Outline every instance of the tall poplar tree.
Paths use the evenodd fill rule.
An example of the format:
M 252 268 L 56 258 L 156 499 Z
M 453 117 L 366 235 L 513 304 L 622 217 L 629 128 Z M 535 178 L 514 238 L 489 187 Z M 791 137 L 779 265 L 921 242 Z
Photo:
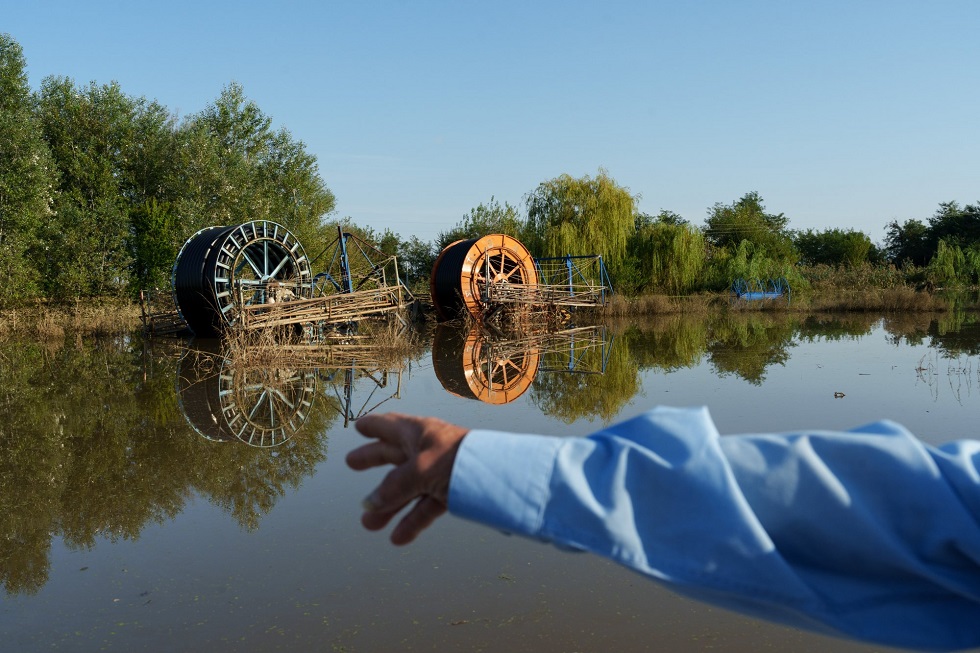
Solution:
M 181 125 L 177 138 L 183 143 L 181 166 L 183 173 L 181 198 L 175 209 L 187 223 L 190 233 L 207 225 L 235 224 L 253 220 L 270 220 L 284 225 L 298 237 L 308 254 L 320 251 L 336 235 L 323 228 L 325 217 L 335 209 L 335 198 L 320 176 L 315 156 L 307 152 L 305 144 L 294 139 L 287 129 L 273 129 L 271 119 L 251 100 L 247 98 L 242 87 L 234 82 L 224 89 L 218 98 L 202 112 Z
M 0 307 L 40 295 L 40 275 L 36 260 L 43 248 L 42 227 L 51 216 L 57 176 L 49 152 L 41 134 L 34 110 L 34 99 L 30 91 L 22 47 L 7 34 L 0 34 Z
M 59 193 L 55 204 L 56 214 L 46 231 L 47 248 L 44 272 L 47 295 L 59 299 L 114 295 L 120 295 L 128 289 L 130 258 L 128 246 L 131 178 L 128 172 L 128 161 L 134 149 L 134 118 L 137 112 L 137 102 L 123 93 L 118 84 L 77 86 L 67 77 L 50 77 L 43 81 L 40 96 L 40 115 L 45 137 L 60 172 Z

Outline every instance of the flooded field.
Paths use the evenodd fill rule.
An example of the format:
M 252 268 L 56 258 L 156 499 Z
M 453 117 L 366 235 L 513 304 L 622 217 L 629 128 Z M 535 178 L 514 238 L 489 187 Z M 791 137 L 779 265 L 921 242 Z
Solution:
M 442 328 L 419 334 L 398 357 L 358 337 L 313 356 L 285 356 L 266 362 L 225 357 L 214 342 L 129 338 L 93 341 L 0 343 L 0 418 L 5 436 L 0 444 L 0 640 L 6 650 L 215 651 L 707 651 L 859 651 L 882 650 L 772 625 L 693 602 L 601 559 L 563 551 L 447 517 L 405 549 L 359 527 L 360 503 L 382 473 L 353 473 L 343 463 L 345 454 L 361 442 L 351 421 L 372 410 L 431 414 L 468 426 L 578 437 L 658 405 L 708 405 L 721 433 L 848 428 L 886 417 L 898 421 L 932 444 L 975 435 L 980 406 L 980 327 L 972 317 L 798 317 L 755 313 L 743 316 L 653 317 L 640 322 L 576 328 L 546 336 L 489 337 Z

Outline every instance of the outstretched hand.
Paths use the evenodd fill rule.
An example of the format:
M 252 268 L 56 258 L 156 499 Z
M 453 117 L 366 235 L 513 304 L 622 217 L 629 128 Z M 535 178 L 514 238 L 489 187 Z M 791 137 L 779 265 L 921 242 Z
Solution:
M 347 465 L 357 471 L 390 464 L 395 466 L 364 501 L 363 525 L 370 530 L 378 530 L 385 527 L 395 515 L 414 501 L 414 504 L 402 518 L 391 533 L 391 541 L 398 546 L 409 543 L 448 509 L 449 483 L 453 465 L 460 444 L 468 429 L 429 417 L 418 417 L 394 413 L 380 415 L 368 414 L 355 421 L 355 428 L 366 437 L 377 440 L 350 451 L 346 458 Z

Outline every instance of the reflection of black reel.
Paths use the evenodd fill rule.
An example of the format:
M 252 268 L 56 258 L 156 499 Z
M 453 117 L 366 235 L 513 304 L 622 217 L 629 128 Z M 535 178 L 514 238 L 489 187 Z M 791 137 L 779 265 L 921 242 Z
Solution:
M 202 354 L 193 350 L 187 349 L 180 359 L 177 372 L 177 397 L 180 408 L 190 426 L 200 435 L 209 440 L 219 442 L 230 441 L 235 439 L 221 418 L 218 382 L 218 370 L 211 355 L 207 353 Z M 217 350 L 198 340 L 197 345 L 203 345 L 208 349 Z
M 316 373 L 312 370 L 300 370 L 258 367 L 252 367 L 237 369 L 226 358 L 222 364 L 218 385 L 220 406 L 227 428 L 240 440 L 253 446 L 266 447 L 275 446 L 286 441 L 301 428 L 308 418 L 316 392 Z
M 226 358 L 220 358 L 213 354 L 197 358 L 189 351 L 182 357 L 178 372 L 177 387 L 179 403 L 187 421 L 198 434 L 211 441 L 240 441 L 256 447 L 272 447 L 283 443 L 298 432 L 308 419 L 316 391 L 316 375 L 314 371 L 255 367 L 238 369 Z

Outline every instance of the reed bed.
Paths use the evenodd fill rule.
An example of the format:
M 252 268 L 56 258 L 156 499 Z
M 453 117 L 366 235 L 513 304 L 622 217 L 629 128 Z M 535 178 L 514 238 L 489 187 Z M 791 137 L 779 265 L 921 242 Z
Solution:
M 633 317 L 656 314 L 704 314 L 719 310 L 742 312 L 777 312 L 796 313 L 819 312 L 875 312 L 884 313 L 907 312 L 933 313 L 946 311 L 952 308 L 948 299 L 937 294 L 904 286 L 881 288 L 865 288 L 857 290 L 834 290 L 810 291 L 784 298 L 753 301 L 733 300 L 728 293 L 700 294 L 682 297 L 659 295 L 647 295 L 635 298 L 628 298 L 618 295 L 613 296 L 603 312 L 610 317 Z
M 31 306 L 0 310 L 0 339 L 30 337 L 41 340 L 63 340 L 67 334 L 89 336 L 119 335 L 139 330 L 141 326 L 139 306 L 129 301 L 78 302 L 68 305 L 38 304 Z
M 302 368 L 338 364 L 348 365 L 355 361 L 361 366 L 384 368 L 400 367 L 405 359 L 415 355 L 424 345 L 418 331 L 407 327 L 397 320 L 378 319 L 360 321 L 355 329 L 338 329 L 313 335 L 291 328 L 273 327 L 258 329 L 230 329 L 222 340 L 222 355 L 236 366 L 247 367 Z
M 821 294 L 810 297 L 805 309 L 816 311 L 870 312 L 899 313 L 918 313 L 943 312 L 951 307 L 945 298 L 926 291 L 918 291 L 911 288 L 901 286 L 881 289 L 872 288 L 842 292 L 833 295 Z
M 727 296 L 718 294 L 699 294 L 687 296 L 677 296 L 657 295 L 653 294 L 632 298 L 627 298 L 621 295 L 613 295 L 604 309 L 604 314 L 613 317 L 629 317 L 656 314 L 675 314 L 679 313 L 704 314 L 723 306 L 727 301 Z
M 952 300 L 940 293 L 914 289 L 906 285 L 849 285 L 838 274 L 815 275 L 811 289 L 793 294 L 789 302 L 781 299 L 746 302 L 732 302 L 728 293 L 703 293 L 685 296 L 674 296 L 653 294 L 630 298 L 617 294 L 611 296 L 606 306 L 594 312 L 610 318 L 627 318 L 658 314 L 662 315 L 677 314 L 703 315 L 717 310 L 731 310 L 743 312 L 840 312 L 933 313 L 955 309 L 972 311 L 980 309 L 976 301 Z M 134 332 L 142 327 L 139 305 L 128 301 L 81 301 L 65 305 L 40 303 L 30 306 L 0 310 L 0 339 L 31 337 L 40 340 L 60 341 L 66 337 L 116 335 Z M 366 327 L 363 335 L 369 335 L 385 349 L 412 348 L 404 335 L 391 338 L 385 330 L 405 331 L 397 321 L 373 320 L 361 321 Z M 232 334 L 239 348 L 260 350 L 272 339 L 282 344 L 284 329 L 271 328 Z M 520 310 L 511 312 L 502 320 L 507 326 L 539 324 L 543 321 L 561 325 L 561 314 L 549 315 Z M 306 347 L 337 345 L 335 339 Z M 423 319 L 428 322 L 432 311 L 423 311 Z M 874 278 L 875 283 L 882 284 L 891 279 Z M 246 348 L 246 341 L 255 341 Z

